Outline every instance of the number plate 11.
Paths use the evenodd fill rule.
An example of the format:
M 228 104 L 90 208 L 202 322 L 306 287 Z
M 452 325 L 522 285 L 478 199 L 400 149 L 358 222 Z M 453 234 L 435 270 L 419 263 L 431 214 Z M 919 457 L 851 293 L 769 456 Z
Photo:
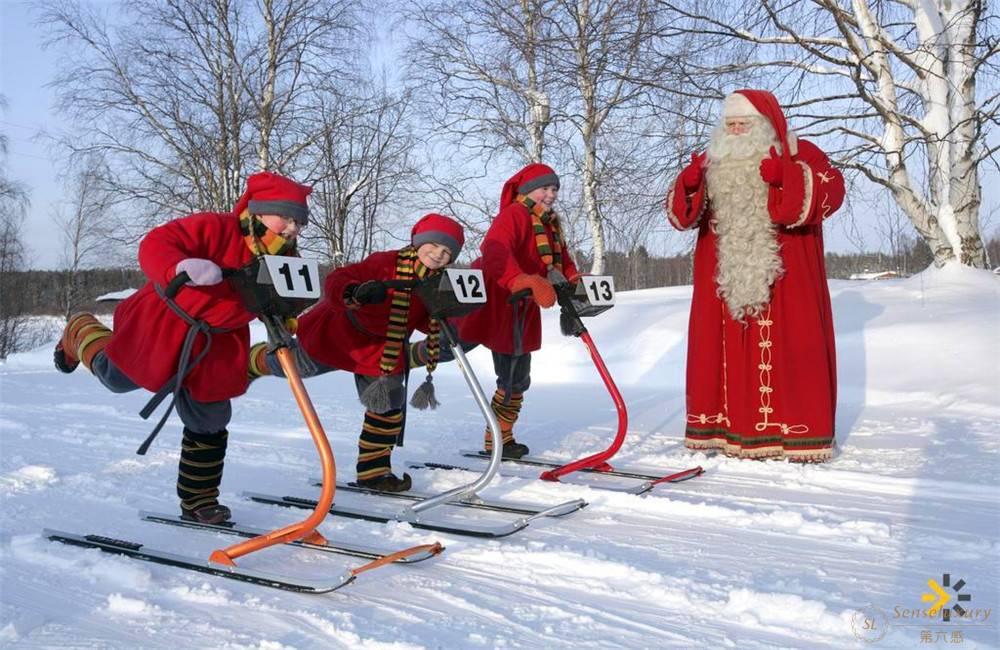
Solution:
M 263 257 L 265 263 L 277 294 L 284 298 L 320 298 L 321 289 L 317 260 L 294 257 L 268 255 Z

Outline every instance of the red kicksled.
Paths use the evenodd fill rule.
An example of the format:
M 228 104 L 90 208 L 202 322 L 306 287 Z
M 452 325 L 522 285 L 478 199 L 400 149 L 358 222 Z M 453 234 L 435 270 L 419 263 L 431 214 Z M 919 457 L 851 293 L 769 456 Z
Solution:
M 608 278 L 592 275 L 577 285 L 566 283 L 556 286 L 558 301 L 561 309 L 560 322 L 563 334 L 580 338 L 585 344 L 598 371 L 617 408 L 618 424 L 616 436 L 607 449 L 583 458 L 561 465 L 555 462 L 528 456 L 503 461 L 552 468 L 541 473 L 539 479 L 558 482 L 562 477 L 575 472 L 593 472 L 626 478 L 639 479 L 643 481 L 639 486 L 623 491 L 635 494 L 643 494 L 664 483 L 676 483 L 696 477 L 704 473 L 704 468 L 698 466 L 674 473 L 663 475 L 650 472 L 614 468 L 608 461 L 619 451 L 625 440 L 628 424 L 627 408 L 620 393 L 582 320 L 584 316 L 594 316 L 612 307 L 613 289 Z M 528 292 L 518 292 L 511 299 L 523 299 L 529 296 Z M 591 301 L 588 289 L 594 293 L 595 300 Z M 462 453 L 477 456 L 482 452 Z

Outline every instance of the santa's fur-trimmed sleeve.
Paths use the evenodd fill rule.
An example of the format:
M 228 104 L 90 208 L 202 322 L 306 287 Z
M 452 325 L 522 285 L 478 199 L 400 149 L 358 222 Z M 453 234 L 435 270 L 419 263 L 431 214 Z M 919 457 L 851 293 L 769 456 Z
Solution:
M 668 220 L 677 230 L 686 230 L 698 226 L 701 218 L 707 207 L 707 197 L 706 186 L 703 180 L 696 192 L 690 193 L 686 192 L 679 178 L 676 179 L 667 195 L 664 206 Z
M 843 176 L 830 162 L 826 155 L 817 147 L 807 140 L 799 140 L 797 156 L 787 162 L 783 174 L 783 183 L 780 189 L 772 188 L 769 198 L 769 209 L 773 221 L 788 227 L 795 227 L 818 224 L 833 214 L 842 204 L 845 192 Z

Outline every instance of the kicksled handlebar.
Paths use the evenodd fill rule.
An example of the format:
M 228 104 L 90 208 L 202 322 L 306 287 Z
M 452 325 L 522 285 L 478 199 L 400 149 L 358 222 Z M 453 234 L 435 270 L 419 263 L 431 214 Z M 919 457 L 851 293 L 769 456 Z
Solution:
M 575 291 L 575 286 L 569 282 L 554 284 L 557 300 L 560 307 L 560 325 L 562 333 L 567 336 L 579 337 L 587 331 L 576 306 L 573 301 L 573 295 Z M 529 300 L 532 294 L 531 289 L 523 289 L 512 294 L 508 299 L 508 303 L 517 306 L 523 301 Z
M 169 281 L 163 291 L 165 297 L 171 299 L 175 298 L 181 288 L 187 285 L 191 278 L 186 271 L 182 271 Z M 222 268 L 222 279 L 228 278 L 238 272 L 238 269 Z
M 522 300 L 526 300 L 531 297 L 531 289 L 523 289 L 512 294 L 508 299 L 508 303 L 515 304 Z

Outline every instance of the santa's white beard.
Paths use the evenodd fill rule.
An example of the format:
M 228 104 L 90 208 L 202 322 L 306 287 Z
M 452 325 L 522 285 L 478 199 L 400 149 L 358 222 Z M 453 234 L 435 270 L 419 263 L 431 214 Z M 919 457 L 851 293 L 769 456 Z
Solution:
M 772 284 L 783 272 L 775 226 L 770 219 L 767 208 L 768 186 L 759 175 L 759 164 L 774 143 L 774 131 L 765 120 L 763 125 L 755 124 L 750 133 L 738 136 L 715 132 L 709 151 L 709 165 L 706 173 L 707 189 L 713 214 L 713 227 L 717 237 L 718 261 L 716 280 L 719 295 L 726 304 L 731 316 L 737 320 L 745 320 L 746 316 L 758 317 L 770 301 Z

